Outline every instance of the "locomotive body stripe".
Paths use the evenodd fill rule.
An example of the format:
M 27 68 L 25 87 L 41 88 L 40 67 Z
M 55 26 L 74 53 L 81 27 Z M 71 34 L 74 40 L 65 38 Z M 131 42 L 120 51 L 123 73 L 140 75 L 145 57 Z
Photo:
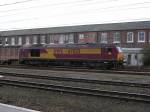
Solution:
M 66 59 L 64 58 L 69 59 L 81 59 L 79 58 L 88 59 L 99 59 L 100 57 L 100 55 L 96 54 L 91 54 L 93 55 L 89 54 L 78 54 L 74 55 L 57 55 L 55 56 L 59 59 L 60 58 Z
M 88 49 L 83 48 L 85 49 L 81 48 L 80 50 L 80 54 L 101 54 L 101 49 L 99 48 L 95 48 L 91 49 L 87 48 Z
M 58 48 L 60 49 L 57 48 L 55 49 L 54 50 L 54 54 L 64 54 L 68 55 L 73 54 L 101 54 L 101 49 L 99 48 L 84 48 L 78 49 L 80 48 L 76 49 L 68 49 Z
M 92 49 L 87 48 L 75 49 L 61 48 L 57 49 L 51 48 L 47 48 L 49 49 L 44 49 L 48 52 L 43 52 L 41 53 L 39 58 L 52 59 L 97 59 L 101 58 L 101 49 L 99 48 L 90 48 Z

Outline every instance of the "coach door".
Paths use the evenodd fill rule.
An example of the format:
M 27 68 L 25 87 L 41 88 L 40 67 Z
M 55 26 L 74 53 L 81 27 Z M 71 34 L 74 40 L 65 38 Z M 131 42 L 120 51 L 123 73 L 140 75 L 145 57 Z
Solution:
M 102 48 L 102 60 L 106 60 L 110 58 L 112 54 L 112 49 L 110 48 Z

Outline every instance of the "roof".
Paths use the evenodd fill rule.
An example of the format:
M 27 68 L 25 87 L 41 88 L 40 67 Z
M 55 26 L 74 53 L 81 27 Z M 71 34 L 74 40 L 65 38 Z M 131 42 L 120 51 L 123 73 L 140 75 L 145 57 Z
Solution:
M 107 31 L 120 30 L 124 30 L 141 29 L 150 29 L 150 21 L 140 21 L 138 22 L 131 22 L 117 23 L 101 24 L 84 25 L 72 26 L 57 27 L 45 28 L 28 29 L 21 30 L 5 31 L 1 31 L 0 34 L 2 36 L 21 35 L 25 35 L 36 34 L 44 34 L 53 33 L 51 34 L 60 33 L 66 33 L 79 32 L 96 31 Z
M 90 43 L 80 44 L 76 43 L 78 44 L 54 44 L 50 45 L 50 44 L 45 45 L 47 44 L 42 44 L 28 45 L 22 46 L 22 49 L 32 49 L 35 48 L 35 49 L 39 48 L 37 49 L 42 48 L 67 48 L 65 47 L 69 48 L 73 48 L 88 47 L 92 48 L 99 47 L 97 48 L 102 47 L 106 47 L 104 48 L 109 47 L 113 48 L 111 47 L 117 47 L 115 45 L 111 44 L 104 44 Z

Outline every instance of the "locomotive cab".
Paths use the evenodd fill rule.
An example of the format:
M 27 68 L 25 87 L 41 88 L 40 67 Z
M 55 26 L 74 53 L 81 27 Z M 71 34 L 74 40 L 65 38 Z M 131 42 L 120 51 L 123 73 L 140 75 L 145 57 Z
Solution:
M 19 56 L 19 60 L 20 64 L 31 64 L 33 61 L 30 61 L 34 59 L 34 61 L 35 61 L 39 59 L 41 54 L 41 45 L 39 46 L 40 45 L 36 46 L 38 45 L 33 45 L 31 46 L 24 46 L 21 48 L 20 49 Z M 38 62 L 34 63 L 37 64 L 37 63 Z

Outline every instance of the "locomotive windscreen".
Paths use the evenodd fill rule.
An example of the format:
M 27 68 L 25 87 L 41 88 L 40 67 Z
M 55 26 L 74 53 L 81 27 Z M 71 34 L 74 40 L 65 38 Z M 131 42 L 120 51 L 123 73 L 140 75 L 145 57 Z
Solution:
M 30 51 L 31 57 L 40 57 L 40 50 L 38 49 L 31 49 Z
M 107 51 L 108 52 L 112 52 L 112 48 L 108 48 Z

